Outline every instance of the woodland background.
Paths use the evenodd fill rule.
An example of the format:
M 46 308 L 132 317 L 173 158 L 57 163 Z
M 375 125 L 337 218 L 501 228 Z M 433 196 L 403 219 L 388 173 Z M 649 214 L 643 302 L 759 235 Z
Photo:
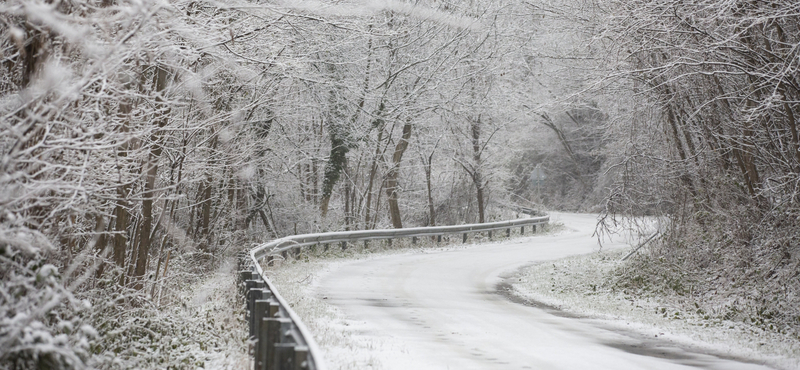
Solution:
M 665 219 L 663 237 L 634 259 L 619 284 L 631 290 L 668 290 L 733 320 L 758 320 L 769 330 L 800 334 L 800 206 L 800 136 L 800 4 L 792 1 L 678 0 L 496 1 L 347 1 L 327 2 L 140 0 L 7 0 L 0 9 L 0 368 L 102 368 L 140 366 L 126 343 L 152 336 L 154 330 L 134 318 L 168 306 L 167 292 L 177 290 L 253 243 L 297 233 L 482 222 L 511 216 L 515 206 L 603 213 L 600 228 L 620 222 L 633 227 L 641 215 Z

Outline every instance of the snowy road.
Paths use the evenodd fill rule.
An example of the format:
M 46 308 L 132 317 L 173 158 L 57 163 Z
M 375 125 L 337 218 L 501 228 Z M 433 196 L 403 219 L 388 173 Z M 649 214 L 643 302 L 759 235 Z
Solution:
M 763 366 L 727 360 L 685 350 L 666 342 L 605 329 L 586 320 L 556 316 L 544 310 L 510 302 L 496 291 L 502 277 L 527 264 L 597 251 L 597 240 L 591 236 L 596 217 L 587 215 L 555 214 L 552 220 L 562 222 L 569 229 L 556 235 L 545 235 L 450 251 L 385 257 L 346 264 L 323 277 L 317 292 L 346 315 L 355 333 L 363 340 L 376 343 L 372 356 L 386 369 L 703 369 L 767 369 Z M 605 244 L 603 248 L 620 248 L 625 244 Z

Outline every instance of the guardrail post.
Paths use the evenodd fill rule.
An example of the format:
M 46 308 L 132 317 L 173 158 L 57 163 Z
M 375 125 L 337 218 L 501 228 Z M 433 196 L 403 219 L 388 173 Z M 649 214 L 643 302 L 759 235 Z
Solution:
M 267 350 L 265 352 L 266 357 L 264 370 L 271 370 L 275 369 L 275 355 L 274 347 L 276 342 L 277 342 L 280 329 L 280 319 L 271 317 L 263 319 L 262 328 L 262 335 L 265 340 Z
M 506 231 L 506 236 L 508 239 L 511 235 L 511 228 L 507 228 Z
M 254 358 L 254 370 L 266 370 L 266 366 L 265 362 L 266 358 L 266 339 L 264 318 L 268 313 L 270 306 L 270 300 L 259 299 L 255 301 L 254 316 L 255 329 L 254 331 L 256 339 Z
M 275 343 L 276 363 L 275 370 L 292 370 L 295 368 L 294 363 L 295 355 L 295 351 L 296 343 Z
M 265 316 L 262 320 L 258 336 L 259 340 L 257 344 L 259 351 L 257 354 L 261 357 L 256 357 L 254 363 L 254 369 L 259 370 L 268 370 L 272 368 L 270 361 L 271 342 L 269 340 L 269 330 L 270 320 L 275 320 Z
M 491 239 L 492 239 L 493 232 L 491 231 L 493 230 L 489 230 L 488 233 L 488 238 Z
M 393 243 L 393 238 L 389 238 L 388 240 L 387 238 L 388 246 L 389 247 L 391 247 Z
M 417 242 L 417 238 L 418 237 L 414 236 L 412 238 L 412 244 L 416 244 Z
M 249 280 L 253 280 L 253 272 L 250 270 L 245 270 L 240 272 L 239 281 L 240 279 L 239 287 L 239 291 L 243 296 L 246 295 L 247 289 L 247 287 L 246 282 Z
M 262 299 L 263 292 L 262 288 L 264 284 L 263 282 L 257 282 L 259 285 L 249 290 L 247 296 L 247 307 L 249 314 L 249 333 L 251 337 L 255 336 L 256 320 L 255 322 L 256 312 L 256 301 Z
M 532 226 L 532 232 L 535 233 L 536 233 L 537 225 L 535 224 L 533 225 Z
M 462 243 L 466 243 L 467 242 L 468 234 L 469 233 L 463 233 L 462 239 Z
M 525 227 L 523 226 L 521 226 L 520 229 L 520 235 L 524 235 L 524 231 Z
M 282 339 L 282 327 L 286 324 L 291 324 L 291 320 L 287 318 L 270 318 L 272 317 L 263 319 L 266 329 L 266 343 L 267 347 L 266 356 L 266 365 L 265 370 L 270 370 L 281 369 L 278 366 L 277 346 Z
M 347 243 L 344 241 L 343 241 L 340 243 L 341 247 L 342 250 L 346 250 L 347 246 Z
M 305 346 L 296 346 L 294 350 L 294 365 L 293 370 L 297 370 L 308 369 L 308 365 L 307 361 L 308 355 L 308 348 Z
M 368 240 L 364 240 L 364 249 L 368 249 L 369 247 L 368 242 L 369 242 Z
M 442 239 L 442 235 L 437 235 L 437 243 L 440 243 Z
M 247 303 L 247 308 L 249 311 L 252 307 L 249 302 L 249 293 L 252 289 L 256 288 L 260 288 L 265 286 L 264 282 L 260 280 L 260 277 L 256 274 L 254 272 L 252 278 L 247 280 L 243 282 L 244 290 L 244 296 Z

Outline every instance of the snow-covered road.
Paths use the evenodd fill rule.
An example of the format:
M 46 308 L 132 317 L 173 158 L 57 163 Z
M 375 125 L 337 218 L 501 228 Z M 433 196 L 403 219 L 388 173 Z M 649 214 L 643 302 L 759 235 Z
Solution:
M 543 235 L 449 251 L 407 255 L 396 255 L 349 263 L 327 274 L 320 281 L 317 293 L 345 313 L 355 334 L 364 340 L 376 343 L 373 355 L 385 369 L 695 369 L 767 369 L 762 366 L 723 359 L 682 349 L 666 341 L 610 330 L 587 320 L 554 315 L 549 311 L 511 302 L 498 293 L 498 285 L 507 275 L 528 264 L 597 251 L 597 239 L 591 236 L 597 219 L 591 215 L 555 214 L 553 220 L 564 224 L 568 230 L 552 235 Z M 619 243 L 604 243 L 604 248 L 619 248 L 627 245 Z

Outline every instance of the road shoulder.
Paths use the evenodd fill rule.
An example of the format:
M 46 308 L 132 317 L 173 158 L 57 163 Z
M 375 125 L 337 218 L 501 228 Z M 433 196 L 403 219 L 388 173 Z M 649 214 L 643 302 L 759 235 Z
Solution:
M 627 250 L 606 251 L 527 266 L 508 276 L 497 286 L 498 292 L 515 302 L 538 307 L 557 315 L 589 320 L 603 328 L 630 333 L 646 340 L 647 346 L 656 347 L 667 343 L 697 352 L 702 352 L 721 357 L 768 365 L 780 369 L 800 369 L 800 341 L 788 335 L 772 332 L 740 322 L 732 322 L 687 309 L 680 298 L 654 295 L 639 297 L 613 288 L 609 282 L 610 273 L 621 266 L 620 260 Z

